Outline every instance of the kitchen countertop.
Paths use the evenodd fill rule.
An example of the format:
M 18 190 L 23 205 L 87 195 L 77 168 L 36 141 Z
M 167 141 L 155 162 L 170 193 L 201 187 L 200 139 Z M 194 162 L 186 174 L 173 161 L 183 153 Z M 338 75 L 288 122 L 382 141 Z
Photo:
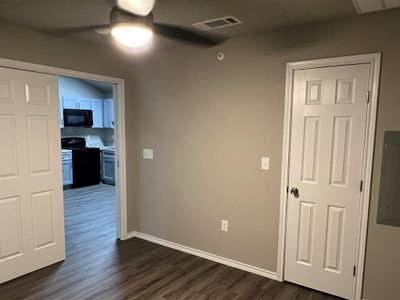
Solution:
M 115 150 L 115 146 L 104 146 L 99 148 L 102 150 L 114 151 Z

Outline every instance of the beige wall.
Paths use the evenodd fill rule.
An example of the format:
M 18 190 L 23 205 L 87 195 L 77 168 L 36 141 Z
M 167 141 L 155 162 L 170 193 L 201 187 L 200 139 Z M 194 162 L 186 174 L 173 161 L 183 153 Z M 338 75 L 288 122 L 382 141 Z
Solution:
M 364 298 L 371 300 L 400 298 L 398 280 L 400 273 L 398 254 L 400 250 L 400 229 L 376 224 L 377 199 L 383 134 L 384 130 L 400 130 L 399 113 L 400 75 L 400 11 L 393 11 L 349 20 L 311 25 L 295 29 L 234 39 L 217 49 L 201 49 L 184 47 L 156 52 L 152 57 L 131 58 L 113 50 L 79 42 L 52 38 L 20 28 L 7 26 L 0 26 L 0 57 L 51 65 L 124 78 L 126 83 L 128 202 L 128 230 L 136 230 L 273 271 L 276 267 L 279 203 L 279 192 L 286 62 L 363 53 L 383 52 L 383 60 L 373 187 L 368 242 Z M 155 159 L 151 161 L 139 160 L 139 148 L 150 147 L 155 148 Z M 272 169 L 266 173 L 260 170 L 260 156 L 270 156 Z M 222 217 L 230 221 L 230 233 L 221 233 L 219 228 Z M 227 58 L 222 62 L 218 62 L 215 55 L 222 50 Z
M 139 66 L 140 75 L 138 113 L 140 120 L 140 148 L 155 148 L 155 159 L 151 161 L 140 160 L 140 231 L 165 239 L 270 270 L 276 271 L 278 230 L 279 196 L 285 80 L 285 63 L 294 61 L 368 53 L 383 52 L 383 60 L 375 161 L 367 255 L 364 297 L 370 300 L 380 300 L 400 298 L 398 279 L 400 275 L 400 229 L 376 224 L 377 199 L 383 130 L 400 130 L 399 114 L 400 110 L 400 11 L 392 11 L 348 20 L 309 25 L 300 28 L 233 39 L 219 48 L 207 50 L 185 47 L 155 53 L 154 57 Z M 271 157 L 271 170 L 267 172 L 260 171 L 260 156 Z M 221 218 L 230 221 L 229 233 L 221 233 L 220 228 Z M 216 61 L 218 51 L 224 51 L 226 59 L 222 62 Z
M 138 213 L 137 201 L 138 166 L 137 129 L 134 104 L 136 98 L 134 80 L 134 74 L 130 71 L 133 67 L 133 58 L 127 56 L 112 48 L 103 48 L 96 45 L 74 40 L 64 39 L 52 37 L 19 27 L 5 25 L 1 23 L 0 30 L 0 57 L 41 64 L 55 66 L 75 70 L 111 76 L 126 79 L 126 124 L 127 132 L 126 141 L 127 155 L 129 158 L 127 162 L 127 168 L 128 184 L 127 188 L 128 194 L 128 229 L 133 230 L 137 227 L 139 218 Z

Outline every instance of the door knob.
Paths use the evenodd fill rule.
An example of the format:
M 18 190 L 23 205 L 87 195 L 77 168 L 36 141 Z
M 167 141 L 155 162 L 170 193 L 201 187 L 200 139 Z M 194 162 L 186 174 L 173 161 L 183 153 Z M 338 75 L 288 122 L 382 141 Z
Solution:
M 296 188 L 292 188 L 290 191 L 291 194 L 296 198 L 300 197 L 299 196 L 299 190 Z

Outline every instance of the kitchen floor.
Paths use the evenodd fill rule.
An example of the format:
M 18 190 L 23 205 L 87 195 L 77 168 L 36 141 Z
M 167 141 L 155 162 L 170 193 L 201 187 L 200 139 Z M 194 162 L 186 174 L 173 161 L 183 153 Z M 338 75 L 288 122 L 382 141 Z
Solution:
M 105 240 L 112 241 L 116 240 L 116 193 L 114 185 L 100 184 L 81 188 L 64 190 L 65 231 L 66 237 L 67 256 L 72 255 L 76 245 L 83 242 L 87 239 L 95 239 L 100 243 Z

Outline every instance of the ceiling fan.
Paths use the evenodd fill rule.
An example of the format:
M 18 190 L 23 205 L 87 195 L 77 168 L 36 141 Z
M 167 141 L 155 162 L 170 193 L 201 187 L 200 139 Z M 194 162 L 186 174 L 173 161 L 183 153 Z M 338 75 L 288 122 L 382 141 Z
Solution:
M 154 7 L 156 0 L 111 0 L 114 5 L 110 13 L 110 24 L 95 25 L 71 28 L 63 29 L 57 29 L 54 31 L 59 33 L 78 32 L 89 30 L 93 30 L 100 34 L 106 35 L 110 33 L 115 40 L 126 47 L 133 48 L 138 48 L 147 44 L 152 38 L 154 33 L 158 34 L 164 37 L 197 46 L 216 46 L 224 41 L 220 37 L 203 34 L 190 29 L 179 26 L 154 22 L 152 11 Z

